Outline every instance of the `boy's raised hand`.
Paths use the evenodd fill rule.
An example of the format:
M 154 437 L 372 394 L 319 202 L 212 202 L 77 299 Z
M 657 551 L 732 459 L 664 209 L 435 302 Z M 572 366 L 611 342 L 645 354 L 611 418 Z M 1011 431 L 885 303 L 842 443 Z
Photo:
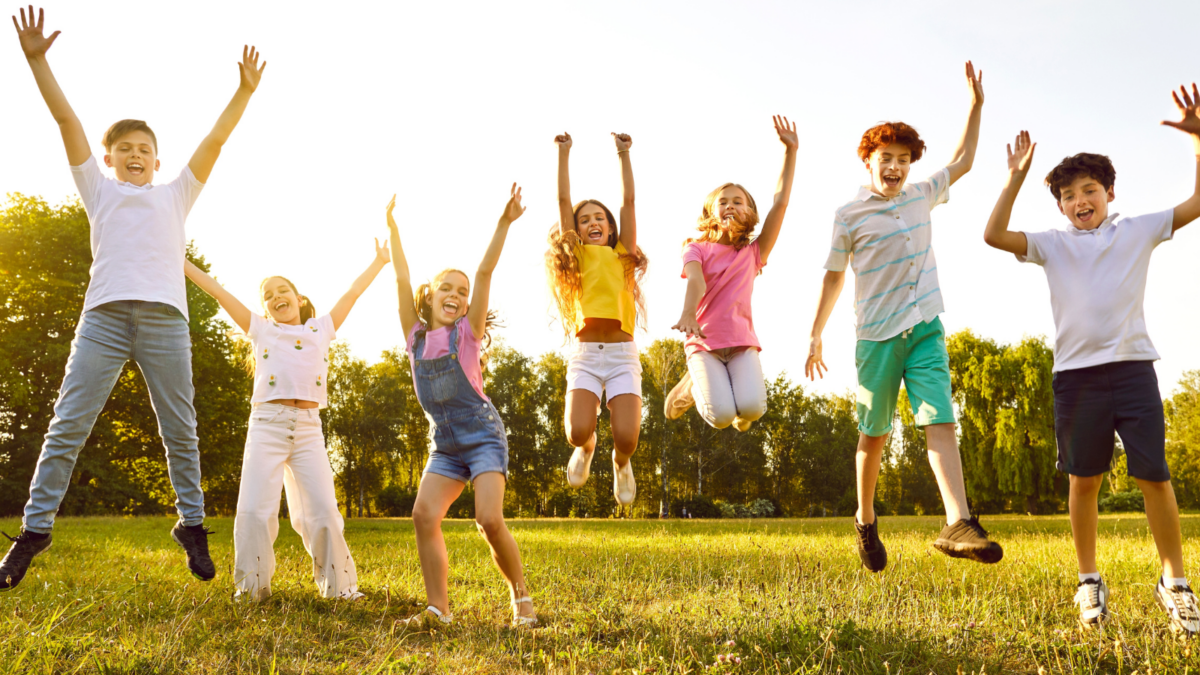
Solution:
M 572 140 L 570 134 L 564 131 L 564 134 L 556 135 L 554 141 L 560 150 L 569 150 L 572 145 Z
M 510 223 L 521 217 L 525 210 L 521 203 L 521 189 L 514 181 L 510 193 L 510 199 L 507 204 L 501 219 Z
M 382 265 L 389 263 L 391 259 L 390 253 L 387 240 L 384 241 L 382 246 L 377 238 L 374 239 L 376 253 L 375 262 L 379 263 Z
M 1168 121 L 1164 120 L 1161 124 L 1178 129 L 1196 137 L 1200 137 L 1200 113 L 1198 109 L 1200 105 L 1200 91 L 1197 87 L 1196 83 L 1192 83 L 1192 92 L 1190 96 L 1185 86 L 1181 86 L 1178 93 L 1172 91 L 1172 96 L 1182 118 L 1179 122 Z
M 61 31 L 56 31 L 47 38 L 43 35 L 44 17 L 44 9 L 39 8 L 36 24 L 33 19 L 34 15 L 34 7 L 29 4 L 27 17 L 25 8 L 20 9 L 20 24 L 15 15 L 11 16 L 17 31 L 21 47 L 27 59 L 43 55 L 46 53 Z
M 248 46 L 244 45 L 242 61 L 238 63 L 240 74 L 240 87 L 252 93 L 256 91 L 258 85 L 261 79 L 261 76 L 267 64 L 265 59 L 260 67 L 258 64 L 259 54 L 254 46 Z
M 1024 176 L 1030 168 L 1036 144 L 1031 142 L 1029 132 L 1023 130 L 1017 136 L 1013 144 L 1007 145 L 1008 167 L 1011 174 Z
M 972 105 L 977 106 L 982 105 L 984 101 L 984 94 L 982 82 L 983 75 L 982 70 L 976 72 L 971 61 L 967 61 L 965 65 L 966 78 L 971 89 Z
M 779 138 L 785 145 L 789 149 L 794 150 L 798 148 L 798 136 L 795 124 L 794 122 L 790 123 L 786 117 L 777 115 L 773 119 L 774 126 Z
M 618 152 L 628 151 L 631 147 L 632 143 L 631 137 L 627 134 L 620 134 L 612 132 L 612 136 L 614 139 Z
M 390 230 L 394 230 L 399 229 L 395 220 L 394 221 L 393 213 L 395 206 L 396 195 L 394 194 L 388 204 L 386 212 L 387 220 L 387 224 Z

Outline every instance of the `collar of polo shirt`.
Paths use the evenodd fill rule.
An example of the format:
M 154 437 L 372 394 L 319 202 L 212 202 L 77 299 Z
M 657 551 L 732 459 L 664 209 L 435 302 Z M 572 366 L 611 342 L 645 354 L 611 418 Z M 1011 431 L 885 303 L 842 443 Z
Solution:
M 864 202 L 873 197 L 886 201 L 890 201 L 890 199 L 878 194 L 869 187 L 864 185 L 860 187 L 860 191 L 857 196 L 857 201 Z M 905 197 L 907 192 L 906 187 L 905 186 L 897 196 L 897 197 Z
M 1072 221 L 1067 230 L 1072 234 L 1081 236 L 1088 235 L 1092 235 L 1100 232 L 1110 226 L 1120 214 L 1114 212 L 1109 215 L 1099 226 L 1093 229 L 1087 230 L 1076 227 Z

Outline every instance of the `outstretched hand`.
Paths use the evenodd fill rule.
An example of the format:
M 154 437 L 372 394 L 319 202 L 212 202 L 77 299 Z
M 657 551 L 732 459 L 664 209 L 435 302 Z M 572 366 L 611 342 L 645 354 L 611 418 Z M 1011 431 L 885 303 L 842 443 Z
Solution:
M 1172 96 L 1182 118 L 1179 122 L 1162 121 L 1161 124 L 1175 128 L 1200 138 L 1200 113 L 1198 109 L 1200 105 L 1200 92 L 1197 88 L 1196 83 L 1192 83 L 1192 91 L 1190 96 L 1185 86 L 1181 86 L 1179 92 L 1172 92 Z
M 390 252 L 387 240 L 384 240 L 382 247 L 377 237 L 374 239 L 375 245 L 375 261 L 384 264 L 389 263 L 391 259 Z
M 395 220 L 394 221 L 393 213 L 395 206 L 396 196 L 394 194 L 388 204 L 386 212 L 387 220 L 387 224 L 390 230 L 394 230 L 399 229 Z
M 29 4 L 27 17 L 25 8 L 20 9 L 21 19 L 19 25 L 16 15 L 11 16 L 17 30 L 21 48 L 27 58 L 31 58 L 44 55 L 62 31 L 56 31 L 48 37 L 43 36 L 44 14 L 44 9 L 39 8 L 36 24 L 34 20 L 34 7 Z
M 789 149 L 794 150 L 798 148 L 798 136 L 795 124 L 794 122 L 790 123 L 786 117 L 777 115 L 773 119 L 774 126 L 779 138 L 785 145 Z
M 566 131 L 563 134 L 555 136 L 554 142 L 558 146 L 560 150 L 569 150 L 572 145 L 572 140 L 570 135 Z
M 971 88 L 971 98 L 973 106 L 983 105 L 984 100 L 984 94 L 982 82 L 983 75 L 982 70 L 976 72 L 971 61 L 965 63 L 965 72 L 968 84 Z
M 706 338 L 694 314 L 689 317 L 686 313 L 671 329 L 677 330 L 682 332 L 689 336 L 695 336 L 702 339 Z
M 1008 166 L 1010 173 L 1024 176 L 1030 167 L 1036 144 L 1031 142 L 1029 132 L 1023 130 L 1017 136 L 1014 143 L 1007 146 Z
M 612 132 L 612 136 L 615 142 L 618 152 L 628 151 L 631 147 L 632 143 L 631 137 L 627 134 L 619 134 L 615 132 Z
M 502 219 L 510 223 L 521 217 L 525 210 L 521 203 L 521 189 L 514 181 L 510 193 L 510 199 L 505 208 Z
M 823 360 L 821 339 L 819 336 L 811 338 L 809 353 L 805 365 L 805 374 L 811 380 L 815 381 L 818 377 L 822 379 L 824 374 L 828 369 Z
M 244 46 L 242 60 L 238 64 L 240 75 L 240 87 L 246 89 L 251 93 L 255 92 L 261 79 L 261 76 L 267 64 L 265 59 L 260 67 L 258 64 L 259 54 L 254 46 Z

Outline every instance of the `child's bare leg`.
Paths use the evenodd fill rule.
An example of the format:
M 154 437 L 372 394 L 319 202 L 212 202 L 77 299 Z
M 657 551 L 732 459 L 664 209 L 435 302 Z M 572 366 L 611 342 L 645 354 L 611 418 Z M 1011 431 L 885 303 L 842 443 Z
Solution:
M 943 500 L 948 524 L 952 524 L 962 519 L 970 517 L 966 496 L 961 461 L 954 423 L 928 425 L 924 427 L 928 450 L 928 456 Z
M 564 426 L 568 440 L 574 448 L 582 448 L 587 452 L 594 450 L 595 446 L 591 439 L 596 428 L 600 402 L 599 398 L 589 390 L 583 389 L 574 389 L 567 392 L 564 419 Z
M 640 433 L 640 426 L 642 418 L 642 401 L 639 395 L 633 394 L 623 394 L 609 400 L 608 405 L 616 455 L 616 462 L 619 467 L 624 467 L 636 450 Z
M 888 435 L 878 436 L 869 436 L 860 432 L 856 456 L 857 487 L 859 507 L 856 516 L 859 523 L 865 525 L 875 522 L 876 515 L 873 508 L 873 504 L 877 481 L 880 472 L 883 447 L 888 439 Z
M 493 559 L 509 586 L 511 600 L 527 596 L 528 592 L 524 579 L 520 553 L 516 542 L 505 523 L 502 509 L 506 480 L 503 474 L 495 472 L 489 472 L 478 475 L 474 481 L 476 508 L 476 525 L 491 549 Z M 520 616 L 534 616 L 533 602 L 523 602 L 516 610 Z
M 1163 575 L 1169 578 L 1181 578 L 1185 576 L 1183 560 L 1182 539 L 1177 504 L 1172 485 L 1170 481 L 1155 482 L 1135 479 L 1144 496 L 1147 520 L 1163 565 Z
M 1096 557 L 1096 549 L 1098 532 L 1098 495 L 1103 482 L 1104 474 L 1086 477 L 1070 475 L 1069 504 L 1069 514 L 1080 573 L 1088 574 L 1097 572 Z
M 463 482 L 437 474 L 425 473 L 422 478 L 413 509 L 413 520 L 419 557 L 427 596 L 427 604 L 435 607 L 444 614 L 449 612 L 447 582 L 448 576 L 448 558 L 441 524 L 450 506 L 466 486 Z

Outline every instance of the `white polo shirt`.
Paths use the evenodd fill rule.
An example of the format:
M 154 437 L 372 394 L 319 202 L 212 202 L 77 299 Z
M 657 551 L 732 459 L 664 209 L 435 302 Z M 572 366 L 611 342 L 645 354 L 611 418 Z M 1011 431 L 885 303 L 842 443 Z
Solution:
M 107 302 L 123 300 L 155 301 L 175 306 L 187 318 L 188 314 L 184 265 L 186 248 L 185 219 L 204 186 L 186 165 L 178 177 L 167 184 L 138 186 L 110 178 L 103 174 L 95 157 L 91 155 L 82 165 L 70 167 L 90 223 L 90 239 L 93 261 L 90 271 L 91 278 L 85 297 L 84 312 Z
M 862 340 L 879 341 L 887 340 L 920 323 L 932 320 L 944 311 L 931 240 L 931 209 L 948 201 L 949 171 L 944 167 L 926 181 L 905 185 L 898 197 L 887 200 L 864 185 L 854 200 L 838 209 L 835 218 L 831 250 L 824 268 L 831 271 L 844 271 L 851 256 L 855 279 L 855 308 L 857 337 Z
M 1113 213 L 1095 230 L 1081 230 L 1070 224 L 1067 229 L 1025 233 L 1028 253 L 1017 260 L 1042 265 L 1047 278 L 1056 330 L 1053 372 L 1070 370 L 1119 361 L 1156 360 L 1160 358 L 1149 337 L 1143 313 L 1143 304 L 1150 256 L 1157 246 L 1173 237 L 1173 209 L 1147 215 L 1119 219 L 1119 214 Z

